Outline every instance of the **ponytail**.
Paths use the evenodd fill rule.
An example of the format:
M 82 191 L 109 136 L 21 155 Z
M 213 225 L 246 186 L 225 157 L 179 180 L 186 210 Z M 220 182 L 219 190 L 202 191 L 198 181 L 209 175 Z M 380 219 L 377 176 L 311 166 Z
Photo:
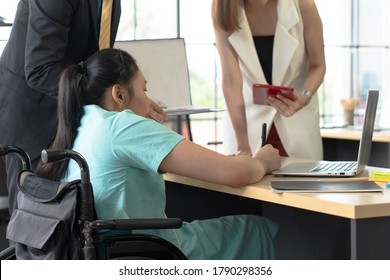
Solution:
M 50 147 L 56 149 L 71 149 L 79 127 L 81 118 L 83 114 L 82 101 L 83 86 L 86 84 L 86 80 L 88 77 L 86 68 L 83 62 L 79 64 L 71 65 L 63 71 L 59 81 L 58 103 L 57 118 L 57 132 L 55 138 Z M 40 163 L 37 173 L 41 176 L 49 179 L 59 181 L 64 175 L 68 165 L 69 159 L 68 159 L 47 164 Z

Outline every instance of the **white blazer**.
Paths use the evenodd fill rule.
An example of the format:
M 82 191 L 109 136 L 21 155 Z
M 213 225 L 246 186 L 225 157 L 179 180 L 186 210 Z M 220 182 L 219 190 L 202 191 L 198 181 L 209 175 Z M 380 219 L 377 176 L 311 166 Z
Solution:
M 252 83 L 267 83 L 260 64 L 249 25 L 245 13 L 243 0 L 239 4 L 239 17 L 240 29 L 230 35 L 229 41 L 239 57 L 239 62 L 243 78 L 243 91 L 246 108 L 249 141 L 253 153 L 257 150 L 261 142 L 261 131 L 262 123 L 267 122 L 268 132 L 273 121 L 284 147 L 289 156 L 311 159 L 321 159 L 323 155 L 319 124 L 319 111 L 317 94 L 314 95 L 309 105 L 305 107 L 291 117 L 287 118 L 282 116 L 270 106 L 258 105 L 253 104 Z M 298 0 L 278 0 L 277 8 L 278 20 L 274 40 L 272 77 L 274 85 L 281 85 L 295 88 L 297 92 L 303 89 L 303 84 L 308 71 L 307 60 L 303 31 L 303 24 L 299 8 Z M 225 110 L 223 121 L 223 136 L 224 150 L 225 154 L 234 154 L 237 150 L 236 139 L 229 115 Z

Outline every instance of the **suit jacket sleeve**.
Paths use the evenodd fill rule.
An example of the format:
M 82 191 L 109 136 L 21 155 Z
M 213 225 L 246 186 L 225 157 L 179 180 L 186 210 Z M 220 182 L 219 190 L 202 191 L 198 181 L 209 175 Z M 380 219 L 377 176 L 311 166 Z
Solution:
M 59 1 L 47 0 L 30 0 L 29 15 L 25 51 L 25 67 L 26 79 L 29 86 L 47 94 L 57 96 L 58 82 L 60 74 L 63 70 L 72 61 L 66 62 L 66 58 L 69 45 L 69 41 L 73 17 L 80 5 L 85 5 L 86 1 L 76 0 L 63 0 Z M 89 15 L 84 14 L 84 19 L 88 21 Z

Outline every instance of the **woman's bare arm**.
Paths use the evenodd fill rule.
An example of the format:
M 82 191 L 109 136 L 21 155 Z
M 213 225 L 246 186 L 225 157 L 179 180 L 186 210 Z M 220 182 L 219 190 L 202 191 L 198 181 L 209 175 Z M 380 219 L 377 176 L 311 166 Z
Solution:
M 237 150 L 238 154 L 242 153 L 247 154 L 252 152 L 250 148 L 248 137 L 247 127 L 245 106 L 243 94 L 243 80 L 239 66 L 237 54 L 236 53 L 228 41 L 229 33 L 215 29 L 216 45 L 220 58 L 222 73 L 222 88 L 228 112 L 230 116 L 235 133 L 237 142 Z
M 262 179 L 264 175 L 280 167 L 281 159 L 278 150 L 274 149 L 271 145 L 267 145 L 255 153 L 253 157 L 245 155 L 235 156 L 226 156 L 210 150 L 187 140 L 183 140 L 177 144 L 175 148 L 167 155 L 160 165 L 160 169 L 167 172 L 185 176 L 209 182 L 235 187 L 240 187 L 257 182 Z

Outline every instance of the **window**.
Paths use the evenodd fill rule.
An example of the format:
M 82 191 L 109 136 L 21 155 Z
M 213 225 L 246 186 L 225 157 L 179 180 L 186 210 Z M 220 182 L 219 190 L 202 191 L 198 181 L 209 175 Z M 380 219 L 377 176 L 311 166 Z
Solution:
M 319 92 L 320 98 L 320 108 L 323 124 L 342 125 L 342 108 L 340 102 L 342 98 L 358 97 L 360 102 L 356 111 L 357 125 L 361 124 L 368 89 L 380 90 L 380 98 L 377 117 L 377 124 L 383 127 L 390 127 L 386 122 L 390 117 L 386 109 L 390 104 L 390 86 L 389 82 L 390 72 L 390 23 L 389 19 L 390 7 L 390 2 L 386 0 L 315 0 L 323 21 L 324 31 L 325 51 L 327 67 L 327 72 L 322 86 Z
M 389 128 L 390 124 L 385 122 L 390 116 L 388 108 L 390 104 L 390 19 L 390 0 L 315 0 L 323 22 L 327 71 L 323 84 L 318 92 L 320 99 L 321 125 L 343 125 L 343 112 L 340 102 L 341 98 L 359 97 L 360 101 L 355 113 L 356 125 L 361 124 L 368 89 L 380 89 L 380 101 L 377 118 L 377 122 L 380 126 Z M 190 0 L 122 0 L 122 16 L 117 39 L 122 40 L 147 39 L 184 37 L 186 43 L 191 87 L 192 100 L 194 104 L 222 109 L 223 100 L 220 82 L 221 74 L 218 55 L 216 51 L 210 11 L 211 7 L 211 0 L 194 1 Z M 223 113 L 191 114 L 191 123 L 194 142 L 207 146 L 212 149 L 218 150 L 219 146 L 207 145 L 208 142 L 217 142 L 222 140 L 220 119 Z M 3 17 L 12 19 L 15 11 L 18 0 L 7 0 L 0 4 Z M 9 30 L 0 32 L 0 53 L 9 35 Z
M 0 25 L 0 56 L 2 52 L 10 35 L 11 28 L 11 24 L 15 15 L 17 4 L 20 0 L 8 0 L 6 1 L 2 1 L 0 5 L 0 15 L 2 19 L 1 18 Z
M 214 42 L 214 33 L 211 21 L 211 0 L 194 1 L 188 0 L 150 0 L 146 1 L 135 0 L 131 1 L 122 1 L 122 16 L 117 40 L 129 40 L 167 38 L 181 37 L 185 39 L 187 57 L 189 68 L 192 102 L 197 105 L 215 108 L 222 108 L 222 92 L 217 93 L 216 81 L 218 80 L 217 73 L 217 68 L 219 63 Z M 219 122 L 221 118 L 221 113 L 207 113 L 205 114 L 194 114 L 190 116 L 191 120 L 191 129 L 194 142 L 205 145 L 209 142 L 216 142 L 222 139 Z M 217 149 L 218 145 L 209 147 Z M 183 132 L 185 132 L 186 127 L 183 127 Z

